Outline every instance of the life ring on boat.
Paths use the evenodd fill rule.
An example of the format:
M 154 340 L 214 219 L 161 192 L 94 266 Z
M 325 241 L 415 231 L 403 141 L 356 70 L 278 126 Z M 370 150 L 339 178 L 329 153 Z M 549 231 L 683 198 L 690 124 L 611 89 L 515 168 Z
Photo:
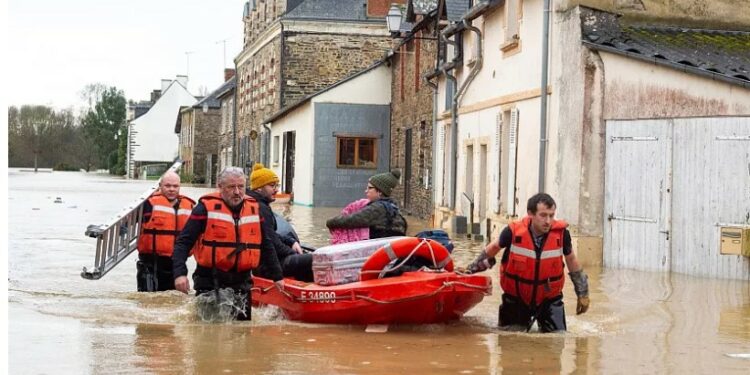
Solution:
M 414 250 L 413 255 L 435 263 L 438 268 L 446 270 L 450 272 L 453 271 L 453 262 L 449 251 L 442 245 L 434 240 L 411 237 L 396 240 L 380 248 L 369 257 L 362 267 L 360 273 L 360 281 L 370 280 L 379 278 L 379 275 L 386 265 L 395 259 L 408 257 Z

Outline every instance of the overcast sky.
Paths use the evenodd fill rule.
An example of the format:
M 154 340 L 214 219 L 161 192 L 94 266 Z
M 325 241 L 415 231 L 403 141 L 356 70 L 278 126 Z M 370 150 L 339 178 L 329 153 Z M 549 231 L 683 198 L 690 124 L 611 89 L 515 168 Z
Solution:
M 226 39 L 226 67 L 232 67 L 234 57 L 241 51 L 243 35 L 242 15 L 244 0 L 8 0 L 8 53 L 4 54 L 9 83 L 5 88 L 9 105 L 42 104 L 59 108 L 78 107 L 83 104 L 79 93 L 88 83 L 101 83 L 123 89 L 127 99 L 148 100 L 151 90 L 160 88 L 160 79 L 189 74 L 188 90 L 197 96 L 203 86 L 210 92 L 223 82 L 224 48 L 222 41 Z M 192 52 L 189 56 L 189 73 L 186 52 Z

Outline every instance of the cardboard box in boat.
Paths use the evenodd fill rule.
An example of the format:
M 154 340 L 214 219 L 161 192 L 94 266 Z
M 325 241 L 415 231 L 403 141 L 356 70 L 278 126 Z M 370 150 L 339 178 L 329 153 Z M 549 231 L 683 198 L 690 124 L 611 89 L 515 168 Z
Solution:
M 373 253 L 386 244 L 403 237 L 388 237 L 327 246 L 317 249 L 313 254 L 313 259 L 312 266 L 314 277 L 314 283 L 321 285 L 336 285 L 349 283 L 359 281 L 359 273 L 362 266 L 365 262 Z

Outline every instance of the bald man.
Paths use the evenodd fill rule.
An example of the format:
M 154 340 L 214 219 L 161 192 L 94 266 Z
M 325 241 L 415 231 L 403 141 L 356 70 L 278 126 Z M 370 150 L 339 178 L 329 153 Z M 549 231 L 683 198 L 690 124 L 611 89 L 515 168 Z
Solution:
M 138 242 L 139 259 L 137 263 L 137 284 L 139 292 L 150 292 L 171 290 L 175 289 L 172 267 L 172 255 L 176 238 L 185 225 L 195 204 L 193 200 L 185 196 L 180 195 L 180 177 L 174 171 L 168 171 L 162 177 L 159 183 L 159 188 L 144 204 L 142 218 L 141 232 Z

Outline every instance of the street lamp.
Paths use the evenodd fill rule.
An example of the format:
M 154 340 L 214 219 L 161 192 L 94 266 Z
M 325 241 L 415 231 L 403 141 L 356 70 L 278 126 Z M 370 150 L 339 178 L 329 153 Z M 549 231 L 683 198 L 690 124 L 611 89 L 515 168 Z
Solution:
M 404 37 L 400 36 L 402 20 L 402 14 L 401 9 L 397 4 L 393 4 L 390 8 L 388 13 L 386 17 L 387 26 L 390 33 L 392 37 L 402 39 L 415 39 L 434 40 L 438 39 L 435 37 L 420 37 L 416 36 L 412 33 Z
M 390 8 L 386 18 L 388 30 L 392 33 L 390 34 L 399 33 L 402 20 L 402 15 L 401 10 L 399 6 L 394 3 Z

